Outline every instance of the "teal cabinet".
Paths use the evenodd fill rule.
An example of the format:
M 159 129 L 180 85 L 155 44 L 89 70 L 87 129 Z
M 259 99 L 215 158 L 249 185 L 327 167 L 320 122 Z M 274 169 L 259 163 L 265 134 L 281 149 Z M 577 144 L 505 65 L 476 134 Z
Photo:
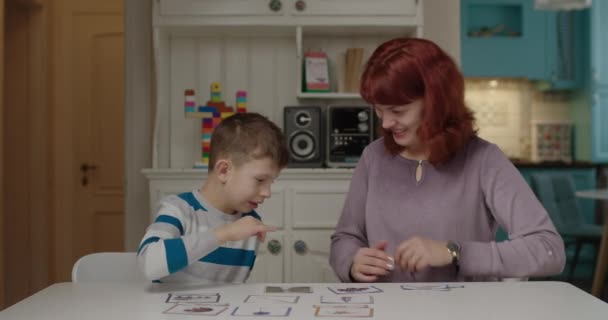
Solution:
M 545 32 L 546 26 L 547 12 L 534 10 L 534 0 L 461 0 L 461 49 L 462 69 L 465 77 L 507 77 L 537 79 L 546 79 L 546 36 Z
M 608 3 L 604 1 L 593 1 L 591 11 L 590 39 L 591 57 L 591 113 L 592 119 L 591 123 L 592 137 L 592 161 L 600 163 L 608 163 L 608 126 L 605 124 L 608 123 L 608 40 L 606 34 L 608 30 Z
M 585 47 L 585 25 L 589 20 L 588 12 L 581 10 L 574 10 L 570 11 L 546 11 L 546 66 L 544 79 L 549 83 L 549 89 L 556 90 L 574 89 L 582 87 L 586 74 L 584 65 L 585 59 L 589 55 Z
M 546 168 L 524 167 L 522 168 L 518 168 L 520 172 L 528 184 L 530 185 L 531 181 L 531 175 L 535 173 L 547 173 L 556 172 L 570 174 L 574 178 L 575 187 L 577 191 L 583 190 L 596 189 L 596 178 L 597 170 L 594 168 L 570 168 L 566 169 L 562 168 Z M 584 213 L 586 220 L 592 224 L 595 220 L 595 201 L 593 200 L 580 198 L 579 203 Z
M 531 175 L 535 173 L 552 172 L 568 173 L 572 175 L 574 179 L 575 187 L 577 191 L 583 190 L 596 189 L 596 179 L 597 169 L 593 168 L 547 168 L 525 167 L 520 167 L 519 170 L 526 181 L 530 184 L 531 180 Z M 579 278 L 590 279 L 593 273 L 595 265 L 594 265 L 597 248 L 587 245 L 582 248 L 580 257 L 574 274 L 575 278 Z M 595 223 L 595 200 L 580 198 L 579 203 L 583 212 L 587 222 Z M 556 278 L 566 278 L 570 269 L 569 264 L 574 254 L 574 250 L 573 246 L 568 246 L 566 251 L 567 257 L 567 265 L 562 274 Z M 500 236 L 505 237 L 504 232 Z
M 589 21 L 587 11 L 556 11 L 534 10 L 534 0 L 461 0 L 461 49 L 462 69 L 465 77 L 491 77 L 524 78 L 543 81 L 541 88 L 553 90 L 569 90 L 582 87 L 586 75 L 584 62 L 588 54 L 585 48 L 585 24 Z

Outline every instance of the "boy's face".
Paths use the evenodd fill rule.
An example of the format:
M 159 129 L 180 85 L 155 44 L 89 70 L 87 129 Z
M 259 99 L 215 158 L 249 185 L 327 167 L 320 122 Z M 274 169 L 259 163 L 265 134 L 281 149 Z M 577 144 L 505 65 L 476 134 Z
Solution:
M 263 201 L 271 196 L 271 185 L 278 176 L 281 171 L 269 157 L 250 160 L 238 166 L 232 166 L 228 173 L 225 188 L 226 194 L 229 199 L 229 206 L 227 213 L 238 212 L 248 212 L 257 208 Z

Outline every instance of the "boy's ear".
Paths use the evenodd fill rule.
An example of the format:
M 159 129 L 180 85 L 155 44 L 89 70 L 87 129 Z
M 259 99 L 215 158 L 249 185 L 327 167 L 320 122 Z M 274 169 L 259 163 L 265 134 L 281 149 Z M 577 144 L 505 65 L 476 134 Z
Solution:
M 219 159 L 216 163 L 214 167 L 214 171 L 215 171 L 217 176 L 221 183 L 225 183 L 228 181 L 230 170 L 231 172 L 232 165 L 231 161 L 228 159 Z

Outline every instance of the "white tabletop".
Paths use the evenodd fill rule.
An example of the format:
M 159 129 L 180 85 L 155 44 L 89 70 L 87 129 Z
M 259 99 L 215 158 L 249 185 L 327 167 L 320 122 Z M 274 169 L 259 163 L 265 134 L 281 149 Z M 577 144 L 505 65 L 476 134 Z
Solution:
M 608 200 L 608 189 L 597 189 L 595 190 L 588 190 L 578 191 L 574 194 L 578 197 L 602 200 Z
M 260 320 L 264 317 L 232 316 L 232 311 L 237 307 L 245 305 L 244 300 L 250 295 L 263 295 L 266 284 L 255 284 L 208 286 L 126 283 L 61 283 L 53 285 L 30 297 L 0 312 L 0 319 L 5 320 L 21 319 L 25 320 L 52 319 L 70 320 L 91 319 L 107 320 L 120 319 L 205 319 Z M 464 319 L 471 320 L 480 319 L 509 320 L 532 319 L 536 320 L 581 319 L 608 319 L 608 304 L 567 283 L 534 281 L 530 282 L 503 282 L 463 283 L 464 288 L 456 288 L 449 291 L 404 291 L 399 284 L 373 284 L 384 292 L 367 294 L 373 296 L 373 304 L 368 305 L 374 310 L 372 319 L 434 319 L 441 320 Z M 162 313 L 173 305 L 165 302 L 169 293 L 186 293 L 220 293 L 220 303 L 229 303 L 228 309 L 217 316 L 198 316 L 165 314 Z M 319 305 L 321 296 L 335 296 L 328 288 L 331 284 L 298 284 L 312 287 L 314 293 L 287 293 L 274 295 L 296 295 L 300 297 L 297 303 L 289 305 L 293 310 L 286 319 L 315 319 L 313 305 Z M 297 284 L 275 284 L 284 287 Z M 266 317 L 268 319 L 280 319 L 280 317 Z M 343 318 L 322 318 L 318 319 L 347 319 Z

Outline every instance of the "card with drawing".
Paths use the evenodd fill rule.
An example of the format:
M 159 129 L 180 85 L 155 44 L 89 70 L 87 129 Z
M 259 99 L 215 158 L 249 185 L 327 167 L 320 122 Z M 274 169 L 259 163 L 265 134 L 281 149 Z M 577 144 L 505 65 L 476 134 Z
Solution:
M 367 286 L 345 285 L 341 285 L 339 286 L 329 286 L 328 289 L 332 292 L 336 294 L 351 294 L 370 293 L 374 293 L 383 292 L 382 290 L 374 286 Z
M 299 299 L 299 296 L 287 296 L 265 295 L 250 295 L 243 301 L 246 303 L 297 303 Z
M 186 304 L 176 303 L 168 309 L 163 312 L 165 314 L 205 315 L 208 316 L 217 316 L 228 308 L 227 304 L 220 305 L 212 304 L 196 305 L 198 304 Z
M 218 303 L 220 299 L 219 293 L 208 294 L 192 293 L 169 293 L 165 303 Z
M 464 286 L 460 285 L 437 284 L 436 284 L 404 284 L 400 286 L 404 290 L 420 290 L 441 291 L 449 291 L 454 288 L 464 288 Z
M 265 289 L 265 293 L 311 293 L 313 292 L 311 287 L 307 286 L 282 287 L 280 286 L 266 286 Z
M 247 304 L 236 307 L 231 314 L 233 316 L 246 316 L 269 317 L 288 317 L 292 309 L 291 307 L 282 306 L 276 305 L 262 305 L 264 306 L 257 305 Z
M 360 306 L 353 305 L 331 306 L 325 305 L 323 306 L 315 306 L 316 310 L 313 314 L 317 317 L 345 317 L 349 318 L 358 317 L 373 317 L 373 309 L 366 305 L 358 305 Z
M 321 296 L 320 301 L 323 304 L 373 304 L 373 297 L 371 296 L 355 295 L 351 296 L 343 295 L 338 296 L 334 295 L 335 296 Z

